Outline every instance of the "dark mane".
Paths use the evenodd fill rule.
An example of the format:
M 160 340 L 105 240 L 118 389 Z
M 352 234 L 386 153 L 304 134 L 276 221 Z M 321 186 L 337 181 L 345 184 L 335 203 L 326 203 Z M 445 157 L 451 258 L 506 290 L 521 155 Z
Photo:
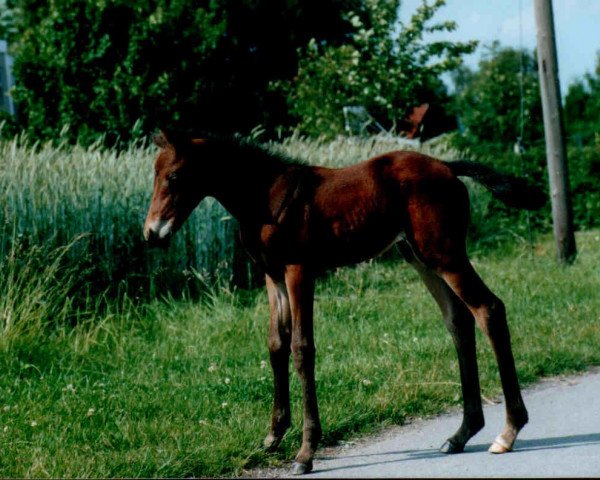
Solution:
M 233 136 L 205 135 L 201 137 L 206 139 L 208 143 L 214 145 L 220 152 L 224 152 L 229 159 L 235 159 L 257 168 L 265 167 L 269 170 L 287 169 L 291 167 L 296 167 L 309 166 L 306 162 L 300 159 L 292 157 L 265 144 L 259 143 L 254 140 L 237 135 Z

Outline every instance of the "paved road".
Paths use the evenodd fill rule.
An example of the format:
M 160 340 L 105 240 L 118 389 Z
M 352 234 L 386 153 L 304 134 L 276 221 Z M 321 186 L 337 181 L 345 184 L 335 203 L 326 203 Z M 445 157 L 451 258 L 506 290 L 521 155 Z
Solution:
M 453 413 L 395 428 L 375 438 L 362 440 L 353 445 L 322 450 L 318 452 L 313 472 L 303 478 L 355 477 L 600 477 L 600 369 L 586 375 L 547 380 L 525 391 L 524 396 L 531 420 L 521 433 L 511 454 L 497 455 L 489 454 L 486 450 L 504 424 L 504 404 L 488 405 L 484 407 L 486 427 L 471 440 L 462 455 L 441 455 L 437 449 L 460 424 L 461 413 Z M 289 470 L 277 470 L 277 476 L 288 475 Z

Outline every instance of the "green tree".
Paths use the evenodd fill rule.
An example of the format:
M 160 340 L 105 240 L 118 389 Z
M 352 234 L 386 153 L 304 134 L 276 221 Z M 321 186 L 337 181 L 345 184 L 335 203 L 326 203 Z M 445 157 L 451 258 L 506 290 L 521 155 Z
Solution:
M 569 86 L 565 99 L 565 127 L 570 139 L 578 144 L 589 144 L 593 143 L 596 136 L 600 135 L 600 55 L 598 55 L 595 72 L 584 75 L 583 79 L 576 81 Z
M 347 105 L 362 105 L 373 115 L 388 126 L 405 117 L 409 108 L 425 101 L 444 100 L 446 93 L 440 75 L 459 66 L 463 55 L 474 51 L 477 42 L 464 43 L 443 41 L 426 42 L 425 35 L 438 31 L 453 31 L 457 24 L 449 21 L 436 23 L 432 21 L 436 12 L 445 4 L 445 0 L 424 1 L 406 25 L 399 22 L 400 0 L 365 0 L 358 8 L 348 13 L 348 20 L 354 28 L 347 43 L 338 46 L 312 39 L 304 51 L 299 62 L 298 74 L 293 81 L 279 83 L 273 88 L 285 90 L 292 113 L 297 117 L 300 131 L 312 135 L 333 135 L 343 132 L 343 107 Z
M 190 12 L 183 2 L 128 0 L 97 2 L 74 0 L 56 0 L 52 2 L 41 2 L 37 0 L 20 0 L 17 26 L 19 34 L 15 49 L 15 97 L 19 104 L 23 125 L 33 134 L 47 138 L 56 137 L 66 123 L 71 126 L 73 137 L 87 142 L 105 133 L 111 141 L 121 138 L 127 139 L 134 135 L 132 128 L 140 118 L 147 127 L 163 120 L 178 121 L 186 112 L 186 101 L 194 102 L 210 86 L 199 82 L 203 64 L 209 60 L 219 37 L 224 32 L 224 22 L 213 3 Z
M 17 4 L 15 57 L 16 97 L 19 103 L 22 124 L 33 134 L 47 138 L 57 137 L 65 124 L 70 124 L 70 136 L 86 143 L 105 133 L 109 141 L 129 139 L 159 126 L 229 132 L 248 131 L 260 123 L 270 130 L 290 122 L 284 97 L 269 90 L 270 81 L 291 78 L 297 70 L 297 49 L 314 36 L 333 44 L 343 39 L 350 27 L 342 18 L 340 11 L 347 1 L 332 0 L 319 5 L 310 2 L 263 0 L 54 0 L 50 2 L 38 0 L 13 0 Z
M 465 143 L 472 146 L 484 144 L 486 149 L 509 150 L 521 136 L 521 100 L 523 109 L 524 126 L 521 140 L 526 145 L 531 145 L 543 139 L 543 125 L 537 65 L 535 58 L 531 53 L 511 48 L 503 48 L 496 42 L 489 46 L 479 65 L 477 72 L 462 71 L 454 77 L 457 88 L 455 108 L 466 131 L 464 137 Z M 521 96 L 521 71 L 523 76 Z

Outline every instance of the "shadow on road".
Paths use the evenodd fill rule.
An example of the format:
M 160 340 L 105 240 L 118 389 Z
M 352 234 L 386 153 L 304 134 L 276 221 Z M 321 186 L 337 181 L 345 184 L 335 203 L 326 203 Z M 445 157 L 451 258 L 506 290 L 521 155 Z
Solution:
M 322 457 L 318 458 L 319 461 L 324 463 L 342 458 L 347 459 L 358 458 L 381 457 L 393 455 L 400 458 L 370 462 L 359 462 L 349 465 L 327 468 L 320 468 L 312 473 L 360 468 L 372 466 L 390 464 L 425 459 L 431 459 L 448 456 L 435 449 L 425 449 L 421 450 L 413 450 L 391 451 L 354 455 L 346 455 Z M 600 443 L 600 433 L 590 433 L 592 434 L 571 435 L 567 436 L 517 440 L 516 449 L 512 454 L 523 452 L 538 450 L 542 450 L 561 449 Z M 468 445 L 465 450 L 461 455 L 466 456 L 470 454 L 478 453 L 487 451 L 489 444 L 475 444 L 473 445 Z
M 515 453 L 536 450 L 538 450 L 572 448 L 573 447 L 600 443 L 600 433 L 592 433 L 588 434 L 572 435 L 567 436 L 543 438 L 537 439 L 517 439 Z M 475 445 L 472 447 L 478 447 L 487 448 L 485 445 Z

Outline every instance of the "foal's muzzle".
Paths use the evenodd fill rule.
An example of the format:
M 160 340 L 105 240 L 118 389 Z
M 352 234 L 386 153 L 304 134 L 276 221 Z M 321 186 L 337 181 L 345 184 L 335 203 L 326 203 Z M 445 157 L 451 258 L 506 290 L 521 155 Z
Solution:
M 159 234 L 152 230 L 148 230 L 144 235 L 147 245 L 152 248 L 156 248 L 167 249 L 169 245 L 172 236 L 171 234 L 161 237 Z
M 173 232 L 173 221 L 153 221 L 145 226 L 143 231 L 144 237 L 149 247 L 156 247 L 166 249 L 169 245 Z

